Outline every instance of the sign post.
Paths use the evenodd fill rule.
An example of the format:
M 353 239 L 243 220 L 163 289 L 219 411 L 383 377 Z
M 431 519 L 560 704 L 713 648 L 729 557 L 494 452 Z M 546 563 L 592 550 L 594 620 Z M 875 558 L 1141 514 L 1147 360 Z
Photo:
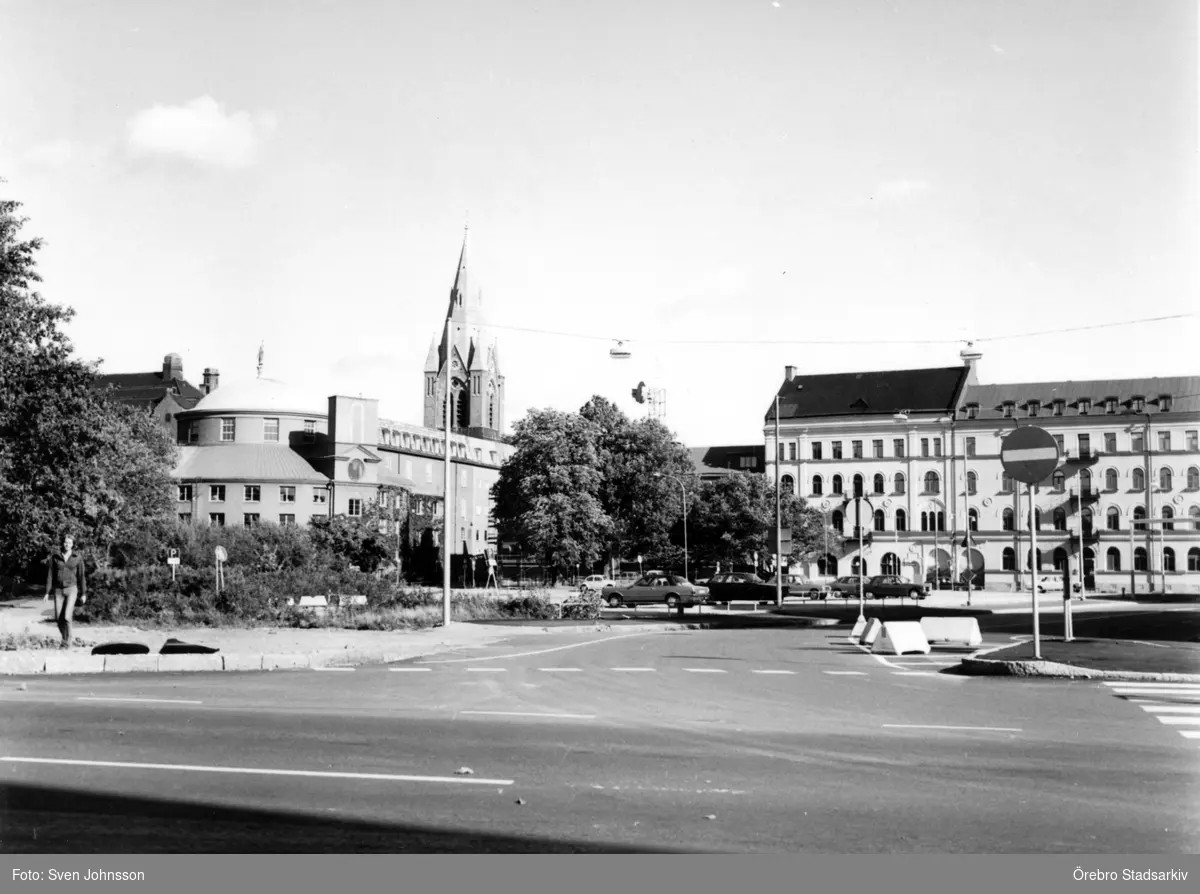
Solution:
M 179 565 L 180 561 L 177 548 L 169 548 L 167 551 L 168 555 L 167 560 L 167 564 L 170 566 L 172 575 L 172 583 L 174 583 L 176 579 L 176 567 Z
M 216 569 L 216 589 L 219 594 L 224 586 L 223 564 L 227 559 L 227 552 L 224 547 L 218 545 L 214 550 Z
M 850 516 L 852 507 L 858 547 L 859 613 L 857 621 L 856 630 L 859 624 L 865 625 L 864 605 L 865 599 L 864 587 L 865 569 L 865 550 L 863 528 L 864 514 L 867 519 L 874 519 L 873 509 L 869 501 L 863 497 L 853 497 L 846 501 L 846 518 Z
M 1059 465 L 1060 455 L 1058 444 L 1045 429 L 1029 426 L 1018 428 L 1004 438 L 1001 445 L 1001 455 L 1003 470 L 1014 479 L 1026 484 L 1029 501 L 1030 552 L 1029 559 L 1031 574 L 1033 638 L 1035 659 L 1041 660 L 1037 568 L 1036 485 L 1053 474 Z

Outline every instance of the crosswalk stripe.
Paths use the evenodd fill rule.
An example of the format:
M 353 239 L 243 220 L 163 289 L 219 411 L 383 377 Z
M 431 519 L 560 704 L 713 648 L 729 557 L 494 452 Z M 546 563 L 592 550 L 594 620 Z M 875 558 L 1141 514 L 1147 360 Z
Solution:
M 1180 734 L 1185 737 L 1191 739 L 1200 739 L 1200 730 L 1179 730 Z
M 617 672 L 654 672 L 658 669 L 651 667 L 615 667 L 610 670 Z
M 1115 688 L 1119 687 L 1148 685 L 1161 687 L 1174 688 L 1200 689 L 1200 683 L 1160 681 L 1103 681 L 1103 685 Z
M 822 672 L 828 675 L 867 675 L 867 672 L 861 671 L 834 671 L 826 670 Z
M 1144 704 L 1140 706 L 1146 711 L 1153 713 L 1196 714 L 1200 714 L 1200 705 L 1148 705 Z
M 683 668 L 684 672 L 699 673 L 726 673 L 727 670 L 715 668 Z
M 1175 716 L 1155 715 L 1163 724 L 1174 725 L 1179 725 L 1200 726 L 1200 717 L 1182 716 Z
M 789 670 L 752 670 L 751 672 L 755 674 L 774 675 L 791 675 L 796 672 Z

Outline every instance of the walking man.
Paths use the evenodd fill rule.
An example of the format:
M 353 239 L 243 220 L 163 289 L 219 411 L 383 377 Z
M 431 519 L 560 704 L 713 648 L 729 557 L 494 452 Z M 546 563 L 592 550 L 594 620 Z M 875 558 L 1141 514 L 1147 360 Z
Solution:
M 56 623 L 62 636 L 61 649 L 69 648 L 72 641 L 73 614 L 77 599 L 82 604 L 86 604 L 86 587 L 85 572 L 82 557 L 74 552 L 74 539 L 68 534 L 63 537 L 61 550 L 54 551 L 50 557 L 44 601 L 48 600 L 53 592 Z

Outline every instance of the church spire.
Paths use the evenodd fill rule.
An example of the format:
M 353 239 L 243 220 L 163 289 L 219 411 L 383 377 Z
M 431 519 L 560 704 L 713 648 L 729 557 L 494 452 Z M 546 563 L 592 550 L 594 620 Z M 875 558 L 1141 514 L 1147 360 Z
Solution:
M 448 316 L 454 319 L 462 319 L 469 294 L 468 255 L 469 231 L 465 224 L 461 251 L 454 282 L 451 291 Z

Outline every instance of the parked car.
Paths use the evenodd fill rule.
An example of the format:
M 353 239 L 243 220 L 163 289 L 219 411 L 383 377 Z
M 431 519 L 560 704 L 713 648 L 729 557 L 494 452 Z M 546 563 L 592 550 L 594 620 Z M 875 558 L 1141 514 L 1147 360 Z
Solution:
M 825 599 L 830 591 L 830 585 L 820 581 L 815 581 L 799 575 L 792 575 L 789 579 L 789 586 L 792 596 L 806 596 L 813 599 Z
M 603 575 L 595 574 L 587 576 L 581 583 L 580 588 L 580 593 L 594 592 L 599 593 L 605 586 L 616 586 L 616 581 Z
M 867 598 L 879 599 L 908 597 L 917 600 L 925 598 L 927 594 L 926 589 L 919 584 L 907 581 L 897 575 L 876 575 L 866 581 L 864 585 L 864 592 Z
M 858 597 L 860 591 L 859 586 L 860 577 L 856 576 L 843 576 L 835 579 L 829 586 L 830 594 L 840 598 Z M 866 581 L 863 578 L 864 590 Z
M 1049 575 L 1039 575 L 1037 579 L 1038 591 L 1040 593 L 1052 592 L 1062 594 L 1063 590 L 1063 579 L 1061 574 L 1053 574 Z M 1022 581 L 1023 587 L 1028 590 L 1031 586 L 1031 579 L 1027 574 Z M 1078 593 L 1081 591 L 1079 584 L 1073 580 L 1072 583 L 1072 593 Z
M 710 596 L 708 589 L 691 583 L 681 576 L 662 573 L 652 573 L 644 576 L 627 587 L 607 586 L 602 589 L 600 595 L 609 606 L 614 608 L 629 604 L 644 604 L 665 603 L 671 608 L 693 606 L 709 602 Z
M 710 578 L 707 585 L 712 601 L 725 602 L 738 600 L 753 601 L 774 601 L 776 594 L 776 584 L 774 578 L 766 582 L 755 574 L 748 572 L 719 572 Z M 789 584 L 784 584 L 782 588 L 783 597 L 789 595 Z

